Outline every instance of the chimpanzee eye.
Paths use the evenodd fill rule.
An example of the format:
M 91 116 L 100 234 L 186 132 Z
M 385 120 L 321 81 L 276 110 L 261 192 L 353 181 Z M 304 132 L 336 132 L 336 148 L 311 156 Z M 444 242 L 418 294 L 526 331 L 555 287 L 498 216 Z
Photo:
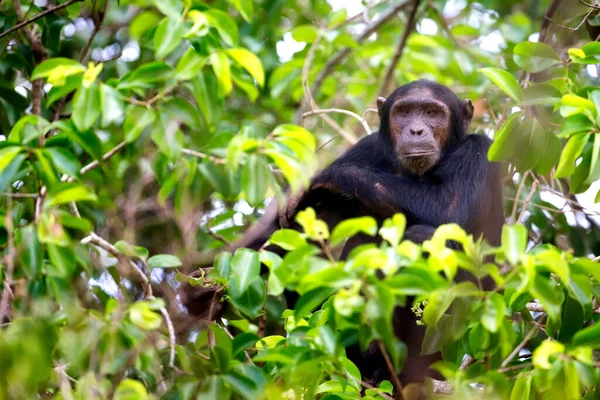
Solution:
M 438 110 L 435 108 L 429 108 L 427 111 L 427 115 L 434 116 L 438 114 Z
M 409 109 L 406 107 L 403 107 L 399 108 L 398 112 L 402 115 L 408 115 L 409 113 Z

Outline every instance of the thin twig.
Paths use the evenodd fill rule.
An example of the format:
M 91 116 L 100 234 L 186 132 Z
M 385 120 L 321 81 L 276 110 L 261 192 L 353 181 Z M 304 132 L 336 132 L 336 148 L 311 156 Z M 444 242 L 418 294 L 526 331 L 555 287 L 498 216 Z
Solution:
M 80 62 L 83 63 L 87 56 L 93 42 L 97 34 L 100 30 L 105 17 L 108 1 L 104 1 L 104 8 L 101 10 L 96 9 L 97 1 L 94 1 L 92 9 L 92 19 L 94 24 L 94 28 L 87 42 L 80 55 Z
M 123 141 L 118 144 L 112 149 L 103 155 L 102 160 L 103 162 L 108 160 L 109 159 L 126 145 L 126 141 Z M 101 164 L 97 161 L 99 160 L 95 160 L 90 163 L 82 168 L 80 171 L 81 175 L 85 174 L 91 170 L 96 168 Z
M 145 300 L 154 298 L 150 280 L 137 266 L 129 257 L 122 253 L 113 245 L 92 232 L 88 236 L 81 240 L 81 244 L 92 244 L 104 250 L 117 259 L 121 263 L 125 265 L 129 265 L 130 269 L 136 277 L 143 287 Z M 170 352 L 169 363 L 169 367 L 174 368 L 175 348 L 175 333 L 172 321 L 165 307 L 161 307 L 160 310 L 168 330 L 169 336 Z
M 595 9 L 600 9 L 600 5 L 597 5 L 589 3 L 583 0 L 579 0 L 580 3 L 587 6 L 592 8 Z
M 38 194 L 30 193 L 0 193 L 0 196 L 14 198 L 37 198 Z
M 384 96 L 386 95 L 394 73 L 394 71 L 402 55 L 407 42 L 407 40 L 415 25 L 416 15 L 419 5 L 421 0 L 413 0 L 413 5 L 408 17 L 403 33 L 397 48 L 389 65 L 383 80 L 377 92 L 379 96 Z
M 207 232 L 209 235 L 217 240 L 222 242 L 228 246 L 232 243 L 221 235 L 213 231 L 211 228 L 207 227 Z
M 194 156 L 203 159 L 208 159 L 216 164 L 226 164 L 227 161 L 223 159 L 218 158 L 193 150 L 185 148 L 183 148 L 182 151 L 185 154 Z
M 128 265 L 133 273 L 144 288 L 144 298 L 153 297 L 152 289 L 148 278 L 137 266 L 130 258 L 122 253 L 115 247 L 113 245 L 92 232 L 88 236 L 81 240 L 81 244 L 92 244 L 104 250 L 121 262 L 124 265 Z
M 367 134 L 371 134 L 372 131 L 364 118 L 353 112 L 348 110 L 336 108 L 330 108 L 326 109 L 318 109 L 311 111 L 306 112 L 301 115 L 303 119 L 309 116 L 314 115 L 332 113 L 339 113 L 351 116 L 357 119 L 361 124 Z
M 303 91 L 305 96 L 304 99 L 309 106 L 311 111 L 315 111 L 320 108 L 315 103 L 314 99 L 308 84 L 308 76 L 317 46 L 322 38 L 321 30 L 309 49 L 302 68 L 302 83 Z M 340 135 L 350 143 L 354 145 L 357 141 L 355 137 L 344 129 L 326 114 L 321 114 L 322 119 L 332 128 L 337 131 Z M 302 109 L 301 105 L 300 111 Z
M 395 390 L 395 394 L 394 398 L 398 400 L 404 400 L 403 392 L 403 388 L 390 357 L 385 346 L 382 341 L 378 340 L 377 343 L 380 350 L 384 358 L 387 367 L 390 373 L 392 382 Z
M 169 355 L 169 368 L 175 368 L 174 362 L 175 358 L 175 345 L 176 339 L 173 324 L 169 315 L 165 307 L 160 307 L 160 311 L 163 316 L 165 323 L 166 323 L 169 335 L 170 354 Z
M 531 338 L 536 334 L 538 329 L 539 329 L 537 325 L 532 327 L 522 341 L 509 355 L 500 365 L 501 368 L 505 368 L 512 360 L 524 347 Z M 540 323 L 543 323 L 546 317 L 545 313 L 540 319 Z
M 559 4 L 560 4 L 561 0 L 553 0 L 551 4 L 546 12 L 542 21 L 540 29 L 539 42 L 543 43 L 545 41 L 549 26 L 550 19 L 551 19 L 558 8 Z
M 517 220 L 516 219 L 516 223 L 520 223 L 528 207 L 528 206 L 532 199 L 537 189 L 538 184 L 538 180 L 534 181 L 532 186 L 530 192 L 525 200 L 522 210 Z
M 520 199 L 520 194 L 525 183 L 526 179 L 530 173 L 530 171 L 526 171 L 523 175 L 522 177 L 515 196 L 516 199 Z M 513 207 L 511 215 L 511 221 L 515 221 L 516 217 L 517 209 L 517 202 L 513 203 Z
M 594 10 L 594 8 L 590 8 L 590 9 L 581 22 L 574 28 L 569 27 L 565 25 L 558 23 L 549 17 L 546 16 L 545 18 L 554 24 L 560 27 L 568 30 L 573 32 L 578 30 L 586 21 L 590 15 Z
M 345 47 L 332 56 L 328 62 L 316 78 L 311 87 L 310 92 L 312 98 L 318 92 L 326 78 L 334 69 L 341 62 L 354 50 L 350 47 Z M 367 26 L 363 33 L 356 38 L 356 42 L 359 44 L 366 40 L 384 24 L 394 17 L 398 12 L 410 4 L 410 0 L 395 5 L 378 19 Z M 301 116 L 305 109 L 307 104 L 306 99 L 304 99 L 298 110 L 298 119 Z
M 463 360 L 458 370 L 465 371 L 469 368 L 468 367 L 476 363 L 478 361 L 477 360 L 469 355 L 466 355 L 466 356 Z
M 81 2 L 85 0 L 70 0 L 65 3 L 54 6 L 43 11 L 31 18 L 27 20 L 21 22 L 9 29 L 1 33 L 0 34 L 0 39 L 5 36 L 11 34 L 11 33 L 20 29 L 53 12 L 57 11 L 70 5 L 77 2 Z
M 46 186 L 41 186 L 38 196 L 36 198 L 35 208 L 34 215 L 34 221 L 37 223 L 39 220 L 42 210 L 43 202 L 44 202 L 47 190 L 46 191 Z
M 522 369 L 527 368 L 532 366 L 532 363 L 525 363 L 521 364 L 515 365 L 509 367 L 501 368 L 500 367 L 497 371 L 500 373 L 504 373 Z

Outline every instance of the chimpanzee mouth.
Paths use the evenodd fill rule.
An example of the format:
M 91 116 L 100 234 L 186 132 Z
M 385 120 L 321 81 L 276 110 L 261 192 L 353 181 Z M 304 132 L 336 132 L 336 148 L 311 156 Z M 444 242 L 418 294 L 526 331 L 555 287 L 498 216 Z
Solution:
M 434 155 L 437 153 L 434 151 L 426 151 L 428 152 L 422 151 L 424 152 L 417 152 L 405 153 L 405 156 L 408 157 L 422 157 L 427 156 Z

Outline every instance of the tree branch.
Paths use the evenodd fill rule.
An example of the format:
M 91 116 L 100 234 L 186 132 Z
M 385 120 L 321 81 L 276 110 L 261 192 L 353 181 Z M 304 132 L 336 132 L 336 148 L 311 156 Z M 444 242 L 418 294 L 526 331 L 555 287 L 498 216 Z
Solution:
M 394 387 L 394 398 L 398 400 L 404 400 L 403 392 L 403 388 L 390 357 L 382 341 L 378 340 L 377 343 L 380 350 L 384 358 L 387 368 L 390 373 L 392 382 Z
M 520 350 L 524 348 L 527 343 L 537 332 L 539 328 L 535 324 L 529 331 L 522 341 L 509 355 L 500 365 L 501 368 L 505 368 L 510 362 L 520 351 Z M 543 315 L 540 320 L 540 323 L 543 323 L 547 315 Z
M 85 1 L 83 0 L 70 0 L 66 2 L 47 9 L 43 11 L 31 18 L 27 20 L 21 22 L 9 29 L 1 33 L 0 34 L 0 39 L 3 37 L 8 35 L 22 28 L 23 28 L 41 18 L 49 14 L 59 10 L 67 7 L 74 3 Z M 23 17 L 19 19 L 23 19 Z
M 415 25 L 416 14 L 421 0 L 413 0 L 413 4 L 412 9 L 409 15 L 401 38 L 395 53 L 386 72 L 384 79 L 377 92 L 379 96 L 384 96 L 386 95 L 393 76 L 394 71 L 401 57 L 408 38 Z

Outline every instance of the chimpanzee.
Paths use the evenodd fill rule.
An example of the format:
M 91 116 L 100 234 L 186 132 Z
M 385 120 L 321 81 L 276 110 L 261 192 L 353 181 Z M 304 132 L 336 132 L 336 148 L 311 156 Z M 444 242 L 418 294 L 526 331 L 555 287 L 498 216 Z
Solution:
M 501 200 L 501 173 L 499 165 L 487 161 L 487 152 L 491 141 L 485 136 L 466 133 L 474 111 L 470 101 L 461 101 L 448 87 L 426 80 L 419 80 L 399 87 L 387 99 L 381 98 L 377 100 L 380 119 L 380 130 L 364 138 L 312 179 L 310 186 L 299 196 L 289 199 L 286 206 L 280 213 L 276 202 L 270 205 L 263 219 L 235 247 L 260 248 L 275 230 L 284 227 L 295 227 L 293 222 L 296 212 L 311 206 L 331 228 L 345 218 L 370 215 L 380 222 L 398 212 L 404 213 L 407 219 L 406 239 L 419 243 L 431 237 L 436 227 L 446 223 L 457 223 L 476 238 L 482 236 L 492 245 L 499 245 L 504 216 Z M 420 356 L 424 328 L 415 324 L 415 317 L 409 307 L 396 309 L 394 316 L 394 328 L 397 336 L 407 345 L 408 353 L 401 379 L 405 382 L 421 381 L 425 377 L 428 367 L 439 355 Z M 355 361 L 365 380 L 386 380 L 386 368 L 381 356 L 372 351 L 362 353 L 356 349 L 348 349 L 348 356 Z M 348 241 L 342 252 L 342 259 L 352 248 L 375 239 L 358 235 Z

